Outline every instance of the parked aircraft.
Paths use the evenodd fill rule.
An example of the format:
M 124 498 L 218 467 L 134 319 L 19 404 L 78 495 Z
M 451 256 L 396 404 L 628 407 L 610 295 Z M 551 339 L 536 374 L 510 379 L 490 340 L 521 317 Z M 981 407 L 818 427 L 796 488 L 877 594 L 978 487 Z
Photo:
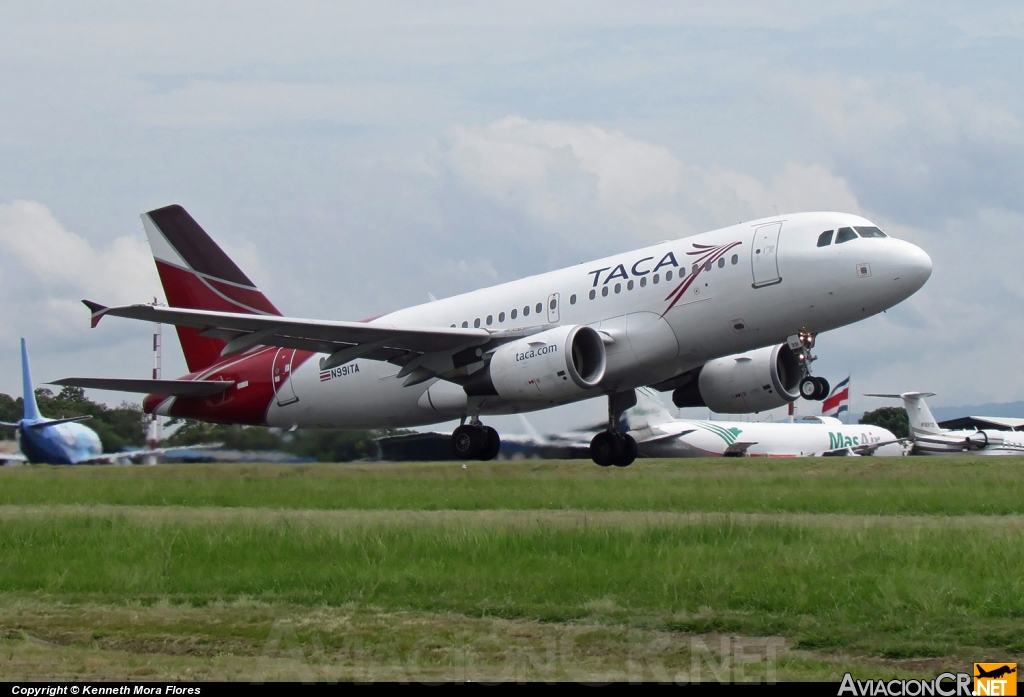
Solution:
M 67 378 L 54 384 L 150 393 L 143 402 L 147 412 L 226 423 L 263 424 L 282 427 L 359 428 L 406 427 L 462 418 L 451 439 L 459 457 L 490 459 L 500 450 L 497 431 L 481 423 L 481 416 L 532 411 L 603 395 L 608 398 L 608 428 L 593 438 L 590 451 L 597 464 L 627 466 L 635 456 L 635 441 L 617 428 L 621 414 L 636 403 L 634 388 L 645 385 L 671 392 L 676 406 L 707 406 L 719 413 L 751 413 L 780 406 L 798 398 L 802 388 L 821 400 L 828 387 L 809 375 L 815 334 L 865 319 L 900 302 L 921 288 L 931 274 L 931 258 L 917 246 L 889 237 L 863 217 L 838 213 L 802 213 L 753 221 L 420 305 L 359 323 L 284 317 L 180 205 L 144 213 L 142 218 L 169 306 L 139 305 L 108 307 L 87 301 L 94 327 L 106 315 L 176 325 L 190 373 L 177 380 Z
M 133 459 L 151 458 L 163 455 L 174 455 L 181 451 L 180 447 L 142 449 L 113 453 L 103 453 L 100 439 L 96 432 L 80 422 L 90 419 L 89 415 L 55 419 L 46 418 L 40 414 L 33 386 L 26 343 L 23 338 L 21 342 L 23 389 L 23 418 L 17 422 L 0 422 L 1 427 L 15 428 L 21 451 L 21 458 L 13 454 L 0 455 L 0 461 L 15 462 L 27 461 L 34 464 L 130 464 Z M 218 448 L 221 443 L 191 446 L 190 450 Z
M 866 455 L 899 456 L 904 454 L 903 444 L 890 431 L 876 426 L 843 424 L 838 418 L 823 416 L 810 416 L 794 423 L 748 422 L 677 419 L 662 405 L 656 394 L 641 387 L 638 391 L 638 405 L 625 414 L 630 435 L 636 440 L 640 456 L 652 457 L 766 456 L 771 457 L 798 457 L 832 455 Z
M 55 419 L 43 417 L 39 411 L 32 381 L 26 342 L 22 338 L 21 348 L 23 387 L 23 418 L 15 423 L 0 422 L 0 426 L 16 428 L 21 451 L 28 461 L 34 463 L 65 464 L 81 464 L 100 461 L 110 461 L 102 453 L 101 441 L 95 431 L 80 423 L 92 417 L 83 416 Z
M 865 396 L 902 399 L 908 416 L 915 454 L 928 454 L 939 455 L 972 452 L 983 455 L 1017 455 L 1024 454 L 1024 433 L 995 429 L 949 430 L 939 426 L 924 399 L 935 394 L 928 392 L 906 392 L 899 394 L 882 394 L 872 393 Z

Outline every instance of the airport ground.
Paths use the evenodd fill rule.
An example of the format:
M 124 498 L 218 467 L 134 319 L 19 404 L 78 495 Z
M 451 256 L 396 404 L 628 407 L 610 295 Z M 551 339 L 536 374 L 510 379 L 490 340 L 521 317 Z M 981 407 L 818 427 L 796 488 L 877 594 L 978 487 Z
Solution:
M 848 669 L 860 678 L 921 677 L 1024 655 L 1024 458 L 912 458 L 640 460 L 628 469 L 602 469 L 582 460 L 478 463 L 306 465 L 302 466 L 188 465 L 145 467 L 21 467 L 0 469 L 0 679 L 465 680 L 802 680 L 838 680 Z

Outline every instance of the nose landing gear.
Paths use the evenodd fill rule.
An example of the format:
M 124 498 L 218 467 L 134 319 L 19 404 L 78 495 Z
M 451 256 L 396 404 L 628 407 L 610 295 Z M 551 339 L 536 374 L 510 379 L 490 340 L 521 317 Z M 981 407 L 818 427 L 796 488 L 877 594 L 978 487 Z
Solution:
M 469 423 L 461 425 L 453 432 L 451 439 L 453 454 L 460 459 L 475 459 L 485 461 L 494 459 L 498 454 L 500 447 L 500 436 L 494 428 L 482 425 L 478 419 L 474 419 Z
M 619 422 L 623 412 L 636 404 L 636 396 L 633 390 L 609 394 L 609 415 L 608 430 L 597 434 L 592 440 L 590 446 L 590 453 L 594 462 L 602 467 L 615 466 L 624 467 L 629 466 L 637 457 L 637 446 L 635 440 L 628 434 L 620 433 Z

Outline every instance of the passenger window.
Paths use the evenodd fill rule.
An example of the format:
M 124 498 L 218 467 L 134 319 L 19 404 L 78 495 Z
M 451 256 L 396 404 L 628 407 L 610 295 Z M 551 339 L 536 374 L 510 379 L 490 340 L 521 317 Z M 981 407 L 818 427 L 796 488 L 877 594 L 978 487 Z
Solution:
M 538 313 L 542 312 L 543 307 L 542 303 L 537 303 L 536 306 L 535 311 Z M 553 305 L 552 308 L 553 310 Z
M 576 303 L 577 297 L 574 293 L 570 297 L 570 304 L 573 305 Z
M 640 287 L 646 287 L 647 283 L 647 278 L 646 276 L 642 276 L 640 280 Z
M 603 297 L 607 297 L 609 290 L 607 286 L 602 287 L 602 295 Z
M 820 234 L 817 243 L 817 247 L 822 247 L 829 246 L 832 241 L 833 232 L 831 229 Z
M 451 328 L 456 328 L 456 324 L 451 324 Z
M 596 291 L 592 289 L 589 293 L 589 299 L 594 300 L 596 296 Z
M 634 282 L 633 280 L 629 280 L 627 284 L 627 290 L 631 291 L 634 287 Z
M 835 240 L 836 244 L 844 243 L 857 238 L 857 235 L 851 227 L 844 227 L 839 229 L 838 229 Z
M 731 264 L 734 265 L 738 264 L 739 258 L 738 254 L 733 254 L 731 258 Z
M 523 313 L 523 317 L 529 316 L 530 312 L 530 307 L 528 306 L 524 306 Z
M 617 294 L 620 293 L 621 289 L 621 285 L 620 283 L 616 283 L 614 288 L 614 292 Z
M 498 319 L 499 323 L 503 323 L 505 320 L 505 314 L 504 312 L 500 312 L 498 316 Z
M 878 228 L 873 226 L 869 227 L 858 226 L 854 229 L 864 238 L 884 238 L 888 236 Z
M 660 275 L 656 273 L 653 276 L 653 283 L 657 285 L 660 281 Z
M 476 318 L 474 322 L 474 327 L 479 329 L 481 322 L 480 318 Z
M 510 314 L 510 318 L 514 321 L 517 317 L 518 312 L 517 309 L 513 309 Z
M 698 264 L 694 264 L 691 269 L 691 274 L 693 275 L 697 274 L 699 269 L 699 265 Z
M 670 270 L 666 272 L 665 277 L 666 281 L 671 281 L 673 277 L 673 272 Z
M 489 314 L 486 318 L 486 323 L 489 327 L 493 322 L 493 316 Z
M 713 262 L 709 261 L 705 263 L 704 267 L 704 271 L 710 271 L 712 267 L 712 263 Z
M 469 326 L 468 321 L 463 321 L 462 323 L 462 327 L 464 328 L 468 328 Z
M 724 258 L 720 258 L 718 261 L 718 267 L 723 269 L 726 263 Z

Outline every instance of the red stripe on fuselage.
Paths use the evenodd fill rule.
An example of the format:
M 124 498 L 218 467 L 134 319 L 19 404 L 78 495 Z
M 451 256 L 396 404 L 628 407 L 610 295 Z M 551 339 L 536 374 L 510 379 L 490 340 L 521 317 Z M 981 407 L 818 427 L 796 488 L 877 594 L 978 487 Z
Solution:
M 294 375 L 295 371 L 315 354 L 309 351 L 261 347 L 247 354 L 219 359 L 218 363 L 203 370 L 190 373 L 179 379 L 188 380 L 219 380 L 232 381 L 236 384 L 223 393 L 207 397 L 176 398 L 170 408 L 170 416 L 220 423 L 255 425 L 267 425 L 267 411 L 277 396 L 273 380 L 274 361 L 280 351 L 294 351 L 289 372 L 281 377 L 278 389 Z M 149 414 L 166 399 L 166 395 L 150 394 L 143 400 L 143 408 Z

